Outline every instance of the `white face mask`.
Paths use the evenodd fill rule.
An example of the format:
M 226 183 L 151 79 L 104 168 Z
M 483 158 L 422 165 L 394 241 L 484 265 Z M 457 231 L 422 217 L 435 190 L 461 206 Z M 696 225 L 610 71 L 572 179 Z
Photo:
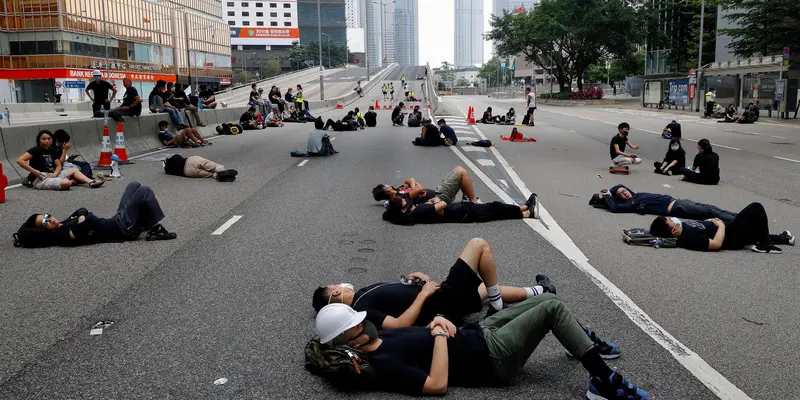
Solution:
M 674 223 L 680 227 L 682 227 L 682 223 L 681 220 L 675 217 L 671 217 L 671 219 Z
M 341 288 L 343 293 L 345 289 L 349 289 L 352 291 L 354 291 L 354 287 L 352 284 L 348 283 L 340 283 L 339 285 Z M 328 304 L 331 304 L 331 300 L 333 296 L 333 292 L 331 292 L 331 294 L 329 297 Z
M 672 146 L 670 147 L 672 151 L 678 151 L 680 147 L 678 146 Z

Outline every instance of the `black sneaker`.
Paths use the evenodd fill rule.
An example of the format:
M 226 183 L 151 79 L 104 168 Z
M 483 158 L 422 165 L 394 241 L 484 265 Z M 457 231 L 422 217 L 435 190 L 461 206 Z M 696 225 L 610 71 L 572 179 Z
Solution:
M 557 294 L 557 291 L 555 285 L 551 283 L 550 278 L 545 275 L 540 274 L 535 276 L 536 285 L 543 286 L 543 293 L 548 293 Z
M 595 332 L 587 328 L 583 328 L 589 338 L 593 343 L 593 347 L 597 352 L 600 357 L 604 359 L 615 359 L 621 356 L 621 351 L 618 345 L 614 343 L 609 343 L 600 338 Z M 570 357 L 574 358 L 574 356 L 567 350 L 564 352 Z
M 462 196 L 462 202 L 470 202 L 470 199 L 466 196 Z M 479 197 L 476 197 L 476 204 L 482 204 L 482 203 Z
M 539 208 L 537 196 L 534 192 L 529 197 L 525 204 L 531 212 L 531 217 L 535 219 L 539 219 Z
M 220 182 L 231 182 L 235 181 L 237 174 L 238 176 L 238 171 L 234 170 L 230 169 L 232 170 L 224 170 L 217 173 L 217 180 Z
M 789 246 L 794 246 L 796 241 L 795 242 L 795 237 L 788 231 L 783 231 L 779 236 L 786 240 L 786 244 L 791 245 Z
M 655 398 L 653 394 L 637 387 L 633 384 L 629 382 L 623 377 L 615 371 L 609 377 L 604 379 L 597 377 L 591 377 L 589 387 L 586 393 L 586 399 L 591 400 L 651 400 Z
M 750 250 L 754 252 L 768 254 L 782 254 L 782 249 L 778 248 L 770 243 L 764 244 L 758 244 L 750 246 Z
M 162 225 L 158 224 L 152 228 L 148 232 L 146 237 L 146 241 L 167 240 L 171 240 L 177 238 L 177 234 L 167 231 Z
M 489 305 L 486 314 L 484 318 L 485 320 L 502 310 L 496 310 L 490 303 Z M 508 308 L 508 305 L 505 303 L 504 302 L 503 309 Z

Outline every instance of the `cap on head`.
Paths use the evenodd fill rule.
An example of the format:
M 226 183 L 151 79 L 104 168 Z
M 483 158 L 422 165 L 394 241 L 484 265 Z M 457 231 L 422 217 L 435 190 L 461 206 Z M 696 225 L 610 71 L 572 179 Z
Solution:
M 92 76 L 102 76 L 102 74 L 100 70 L 96 69 L 92 71 Z
M 320 337 L 320 342 L 324 344 L 328 343 L 343 333 L 359 324 L 366 318 L 366 311 L 357 312 L 349 306 L 342 303 L 334 303 L 325 306 L 318 312 L 315 322 L 317 331 Z

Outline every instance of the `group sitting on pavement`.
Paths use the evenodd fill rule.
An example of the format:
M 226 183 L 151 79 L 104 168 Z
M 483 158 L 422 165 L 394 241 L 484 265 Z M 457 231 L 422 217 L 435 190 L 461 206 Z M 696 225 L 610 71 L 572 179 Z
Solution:
M 148 98 L 149 106 L 150 111 L 154 113 L 160 113 L 164 112 L 168 114 L 173 125 L 178 129 L 182 129 L 187 127 L 182 120 L 179 112 L 177 108 L 169 102 L 172 94 L 167 89 L 167 82 L 163 80 L 158 80 L 155 85 Z
M 26 186 L 42 190 L 67 190 L 78 184 L 85 184 L 92 188 L 97 188 L 103 185 L 104 180 L 96 180 L 88 177 L 75 167 L 65 168 L 66 152 L 71 146 L 67 136 L 67 140 L 60 149 L 54 145 L 54 134 L 48 130 L 41 130 L 36 137 L 36 145 L 18 157 L 17 164 L 30 173 L 25 180 Z

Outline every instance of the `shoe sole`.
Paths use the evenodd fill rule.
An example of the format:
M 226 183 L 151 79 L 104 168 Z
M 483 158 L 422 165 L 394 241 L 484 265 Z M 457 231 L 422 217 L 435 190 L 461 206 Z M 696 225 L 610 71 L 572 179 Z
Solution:
M 610 355 L 598 354 L 602 359 L 606 360 L 610 360 L 620 358 L 621 354 Z M 565 350 L 565 354 L 571 358 L 575 359 L 575 357 L 567 350 Z
M 749 247 L 751 251 L 761 254 L 782 254 L 782 250 L 763 250 L 756 248 L 754 244 L 753 246 Z

